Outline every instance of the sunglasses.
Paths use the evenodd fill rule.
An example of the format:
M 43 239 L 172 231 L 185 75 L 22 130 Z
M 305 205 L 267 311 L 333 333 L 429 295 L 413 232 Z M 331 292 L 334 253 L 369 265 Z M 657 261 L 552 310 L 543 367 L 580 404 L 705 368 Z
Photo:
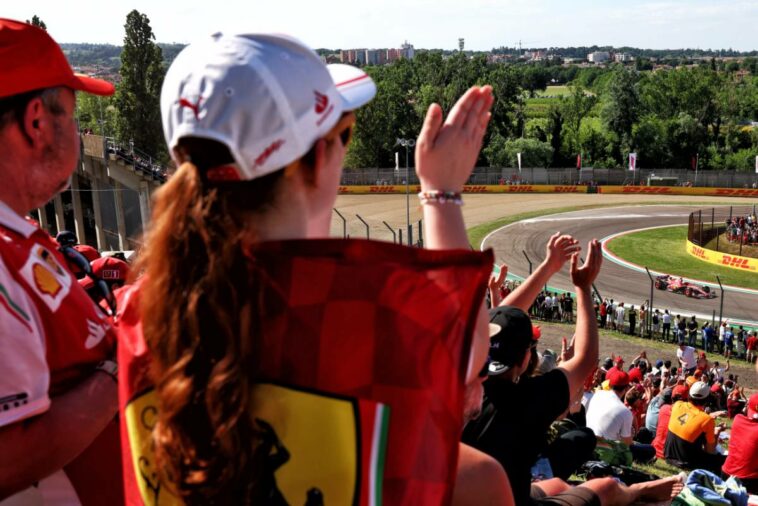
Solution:
M 336 135 L 329 135 L 325 138 L 329 141 L 339 138 L 344 148 L 348 146 L 352 139 L 353 130 L 356 120 L 355 114 L 351 112 L 343 113 L 343 114 L 338 122 L 332 130 L 338 132 Z

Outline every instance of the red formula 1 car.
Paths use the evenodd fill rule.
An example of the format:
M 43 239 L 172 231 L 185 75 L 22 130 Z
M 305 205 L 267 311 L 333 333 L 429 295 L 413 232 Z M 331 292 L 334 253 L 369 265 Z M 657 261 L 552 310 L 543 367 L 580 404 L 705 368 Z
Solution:
M 716 294 L 706 285 L 698 285 L 684 281 L 682 278 L 668 275 L 656 276 L 655 283 L 655 288 L 668 291 L 675 293 L 681 293 L 688 297 L 700 299 L 706 299 L 715 298 Z

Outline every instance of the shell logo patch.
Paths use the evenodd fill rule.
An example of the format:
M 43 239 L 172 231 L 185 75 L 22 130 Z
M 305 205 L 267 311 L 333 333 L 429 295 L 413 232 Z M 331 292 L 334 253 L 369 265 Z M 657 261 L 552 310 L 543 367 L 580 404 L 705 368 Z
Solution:
M 65 297 L 69 294 L 73 282 L 73 276 L 63 268 L 53 253 L 43 246 L 37 245 L 32 249 L 26 262 L 20 270 L 20 274 L 31 289 L 53 312 L 57 311 Z
M 54 297 L 61 291 L 62 285 L 57 280 L 54 274 L 40 264 L 34 264 L 32 269 L 35 285 L 42 293 L 50 295 Z

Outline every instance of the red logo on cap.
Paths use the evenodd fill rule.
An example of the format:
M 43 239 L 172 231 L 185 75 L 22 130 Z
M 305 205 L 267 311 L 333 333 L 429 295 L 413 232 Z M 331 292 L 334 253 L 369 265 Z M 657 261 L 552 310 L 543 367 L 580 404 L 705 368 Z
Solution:
M 329 98 L 325 95 L 318 92 L 314 90 L 314 92 L 316 99 L 315 110 L 318 115 L 324 113 L 329 105 Z
M 202 97 L 198 97 L 197 101 L 194 104 L 187 99 L 181 98 L 179 102 L 180 107 L 186 107 L 193 111 L 195 118 L 199 120 L 199 108 Z
M 255 160 L 255 166 L 257 167 L 263 165 L 269 157 L 279 149 L 284 144 L 284 140 L 280 139 L 275 141 L 264 150 Z

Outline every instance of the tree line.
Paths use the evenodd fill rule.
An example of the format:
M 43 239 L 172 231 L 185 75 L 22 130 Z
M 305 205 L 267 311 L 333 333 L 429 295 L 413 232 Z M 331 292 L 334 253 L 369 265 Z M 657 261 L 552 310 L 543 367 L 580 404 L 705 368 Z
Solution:
M 461 52 L 419 51 L 413 60 L 402 59 L 389 65 L 365 67 L 378 86 L 377 96 L 369 105 L 357 111 L 358 123 L 346 161 L 346 168 L 394 167 L 396 153 L 405 154 L 397 139 L 416 137 L 429 104 L 437 101 L 446 111 L 470 85 L 491 84 L 496 98 L 491 121 L 478 164 L 493 167 L 516 166 L 518 152 L 524 167 L 572 167 L 580 154 L 584 166 L 625 168 L 629 152 L 636 152 L 639 168 L 687 168 L 753 170 L 758 150 L 758 128 L 750 123 L 758 120 L 758 66 L 756 58 L 744 58 L 741 63 L 710 60 L 670 69 L 647 70 L 644 58 L 631 65 L 612 64 L 607 67 L 564 66 L 558 62 L 520 63 L 492 63 L 486 55 Z M 80 94 L 79 117 L 81 127 L 113 136 L 163 160 L 168 160 L 160 124 L 159 93 L 168 64 L 145 15 L 135 10 L 127 15 L 116 96 L 106 99 Z M 565 85 L 558 97 L 544 91 L 554 84 Z

